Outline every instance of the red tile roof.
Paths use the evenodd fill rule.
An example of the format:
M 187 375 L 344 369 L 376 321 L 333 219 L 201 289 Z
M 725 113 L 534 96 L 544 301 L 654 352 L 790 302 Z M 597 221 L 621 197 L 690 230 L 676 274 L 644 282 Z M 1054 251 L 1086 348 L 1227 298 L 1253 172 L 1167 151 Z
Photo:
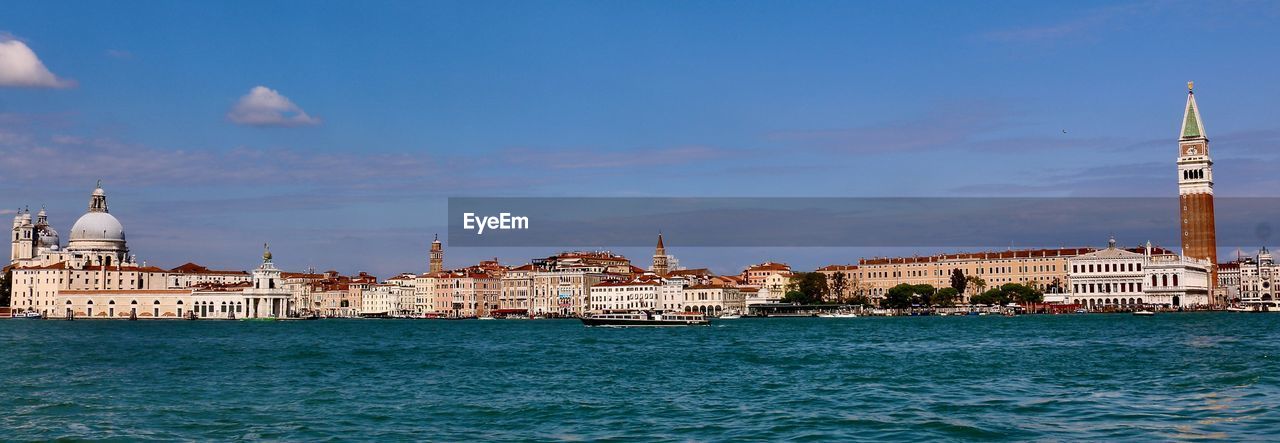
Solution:
M 209 268 L 193 263 L 189 262 L 173 269 L 169 270 L 174 273 L 193 274 L 217 274 L 240 275 L 248 275 L 248 272 L 244 271 L 235 271 L 213 270 L 207 269 Z
M 755 271 L 778 270 L 784 270 L 789 271 L 791 266 L 781 263 L 767 262 L 748 267 L 747 272 Z

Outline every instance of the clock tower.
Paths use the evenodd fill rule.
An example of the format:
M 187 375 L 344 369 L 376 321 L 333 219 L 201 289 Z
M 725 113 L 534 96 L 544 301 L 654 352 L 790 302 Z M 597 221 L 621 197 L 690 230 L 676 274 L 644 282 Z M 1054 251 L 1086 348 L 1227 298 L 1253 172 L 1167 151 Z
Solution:
M 1208 140 L 1193 90 L 1193 83 L 1188 82 L 1188 93 L 1179 140 L 1179 155 L 1177 160 L 1180 210 L 1181 242 L 1183 255 L 1194 258 L 1209 260 L 1211 267 L 1210 286 L 1217 287 L 1217 252 L 1214 213 L 1212 160 L 1209 155 Z

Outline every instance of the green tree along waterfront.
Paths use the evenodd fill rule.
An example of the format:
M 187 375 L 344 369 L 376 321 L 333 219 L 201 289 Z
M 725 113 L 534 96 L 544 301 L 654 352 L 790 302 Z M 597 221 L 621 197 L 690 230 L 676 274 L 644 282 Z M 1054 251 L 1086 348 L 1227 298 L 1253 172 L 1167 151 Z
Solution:
M 830 287 L 830 294 L 831 300 L 837 303 L 846 303 L 845 294 L 848 289 L 848 280 L 844 272 L 836 272 L 827 279 Z
M 930 304 L 934 306 L 945 307 L 950 307 L 955 305 L 955 301 L 961 292 L 959 290 L 953 287 L 946 287 L 938 290 L 932 298 Z
M 975 304 L 1001 305 L 1009 303 L 1018 303 L 1022 304 L 1033 303 L 1039 303 L 1043 301 L 1043 292 L 1036 288 L 1034 284 L 1028 284 L 1008 283 L 996 288 L 990 289 L 972 297 L 971 302 Z
M 813 304 L 819 304 L 824 303 L 828 300 L 829 288 L 827 281 L 826 275 L 819 272 L 805 272 L 793 274 L 787 287 L 787 291 L 782 300 L 786 303 Z
M 969 279 L 966 277 L 961 269 L 955 268 L 952 272 L 950 280 L 951 288 L 954 288 L 958 294 L 963 294 L 968 285 Z
M 937 290 L 931 285 L 926 284 L 914 285 L 904 283 L 890 288 L 886 293 L 885 297 L 881 302 L 882 307 L 894 309 L 905 309 L 910 308 L 914 305 L 918 305 L 925 306 L 930 304 L 932 298 Z

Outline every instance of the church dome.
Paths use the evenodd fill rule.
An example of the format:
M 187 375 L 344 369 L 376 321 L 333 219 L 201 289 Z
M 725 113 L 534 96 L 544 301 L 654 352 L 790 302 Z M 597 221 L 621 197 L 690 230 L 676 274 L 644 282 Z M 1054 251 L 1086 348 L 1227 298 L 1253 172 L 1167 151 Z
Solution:
M 79 218 L 72 227 L 69 240 L 73 242 L 80 240 L 93 241 L 125 241 L 125 233 L 122 225 L 115 217 L 106 212 L 88 212 Z
M 57 249 L 60 245 L 60 238 L 58 232 L 52 228 L 48 227 L 44 227 L 39 235 L 39 247 Z

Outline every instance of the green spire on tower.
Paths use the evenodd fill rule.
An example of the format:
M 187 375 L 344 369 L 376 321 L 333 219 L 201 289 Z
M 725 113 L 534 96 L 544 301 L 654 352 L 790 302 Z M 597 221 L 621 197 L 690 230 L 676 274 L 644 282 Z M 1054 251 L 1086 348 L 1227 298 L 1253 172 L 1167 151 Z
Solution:
M 1186 111 L 1186 116 L 1183 126 L 1182 138 L 1187 138 L 1202 137 L 1194 100 L 1188 101 L 1188 107 Z
M 1193 90 L 1194 82 L 1188 82 L 1188 97 L 1181 134 L 1182 139 L 1205 137 L 1202 123 L 1199 114 Z

